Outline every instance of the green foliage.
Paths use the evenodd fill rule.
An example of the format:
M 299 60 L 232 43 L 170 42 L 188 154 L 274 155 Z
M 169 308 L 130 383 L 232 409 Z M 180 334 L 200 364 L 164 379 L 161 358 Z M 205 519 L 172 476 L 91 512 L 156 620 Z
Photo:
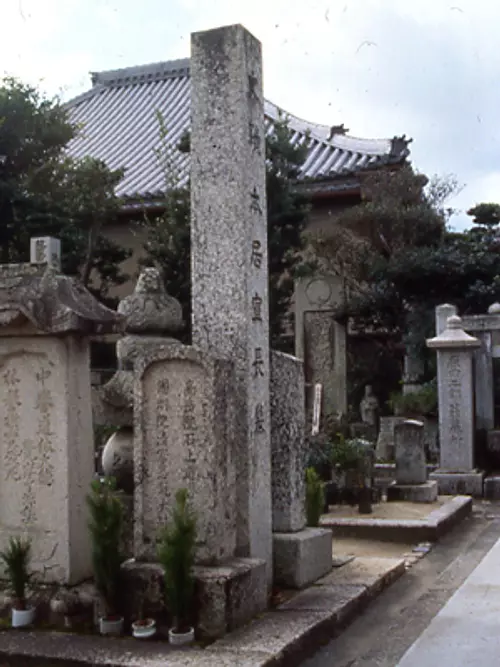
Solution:
M 26 609 L 26 589 L 31 577 L 29 570 L 32 543 L 30 538 L 10 537 L 8 548 L 0 553 L 0 557 L 5 567 L 6 572 L 14 597 L 14 604 L 16 609 L 22 610 Z
M 347 439 L 340 434 L 338 434 L 337 438 L 333 441 L 330 452 L 330 459 L 332 464 L 340 471 L 344 472 L 359 469 L 361 463 L 365 457 L 365 451 L 363 447 L 364 441 L 358 438 L 351 438 Z
M 121 577 L 121 565 L 124 559 L 121 549 L 123 528 L 124 511 L 123 506 L 118 494 L 116 480 L 112 478 L 107 478 L 103 480 L 97 479 L 92 482 L 90 492 L 86 498 L 90 513 L 89 528 L 92 545 L 92 559 L 95 583 L 97 589 L 104 599 L 109 617 L 118 613 Z
M 438 408 L 437 383 L 434 381 L 425 384 L 419 390 L 407 394 L 397 393 L 392 393 L 388 402 L 389 406 L 395 415 L 404 416 L 436 416 Z
M 188 490 L 179 488 L 175 496 L 176 502 L 174 509 L 171 523 L 164 528 L 161 534 L 158 549 L 158 558 L 164 570 L 166 597 L 167 606 L 174 618 L 174 631 L 181 632 L 189 628 L 194 596 L 194 581 L 193 568 L 195 560 L 197 531 L 196 526 L 196 517 L 188 504 Z
M 290 309 L 294 277 L 298 271 L 306 272 L 309 268 L 302 260 L 301 252 L 304 247 L 303 232 L 305 228 L 309 207 L 307 199 L 294 189 L 294 183 L 307 154 L 307 146 L 292 145 L 291 140 L 293 134 L 286 119 L 281 117 L 273 126 L 273 132 L 266 138 L 266 178 L 269 274 L 269 300 L 271 343 L 276 349 L 284 349 L 283 337 Z M 145 218 L 144 225 L 147 233 L 144 264 L 153 264 L 162 270 L 167 291 L 182 303 L 184 317 L 189 329 L 191 320 L 190 265 L 190 190 L 180 182 L 178 174 L 180 157 L 190 149 L 189 135 L 184 135 L 179 145 L 173 149 L 168 137 L 168 132 L 162 117 L 158 115 L 160 134 L 160 145 L 157 151 L 157 158 L 165 174 L 164 212 L 158 216 Z M 184 341 L 189 342 L 191 334 L 187 331 Z
M 78 134 L 78 128 L 70 123 L 67 112 L 58 100 L 44 98 L 37 89 L 9 77 L 0 82 L 0 257 L 2 262 L 26 261 L 29 257 L 29 237 L 51 235 L 61 239 L 63 271 L 80 277 L 86 285 L 93 286 L 97 296 L 105 297 L 111 285 L 123 282 L 127 278 L 119 271 L 119 264 L 130 254 L 104 238 L 101 232 L 103 225 L 116 219 L 121 204 L 114 190 L 123 175 L 122 171 L 110 171 L 101 161 L 88 158 L 75 160 L 67 156 L 66 149 L 68 142 Z
M 473 207 L 467 211 L 467 215 L 472 216 L 474 224 L 491 227 L 497 226 L 500 222 L 500 205 L 495 203 L 482 203 Z
M 320 479 L 318 474 L 314 468 L 311 467 L 306 469 L 306 515 L 307 525 L 310 527 L 318 527 L 321 515 L 323 512 L 325 501 L 324 483 Z

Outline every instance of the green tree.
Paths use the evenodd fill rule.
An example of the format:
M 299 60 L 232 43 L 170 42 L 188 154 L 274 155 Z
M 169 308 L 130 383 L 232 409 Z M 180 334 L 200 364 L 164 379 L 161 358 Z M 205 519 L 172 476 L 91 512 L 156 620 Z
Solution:
M 294 185 L 307 154 L 307 146 L 292 145 L 292 131 L 286 118 L 279 118 L 266 140 L 267 170 L 266 175 L 268 235 L 270 323 L 271 344 L 280 350 L 286 347 L 283 336 L 290 321 L 290 308 L 294 277 L 299 270 L 304 270 L 301 253 L 304 247 L 303 232 L 306 224 L 309 207 L 307 198 L 295 190 Z M 147 239 L 145 244 L 146 262 L 156 265 L 162 270 L 167 291 L 181 302 L 185 319 L 189 327 L 191 319 L 190 262 L 190 187 L 180 185 L 176 167 L 179 161 L 179 155 L 190 151 L 189 135 L 185 134 L 177 147 L 173 149 L 168 139 L 168 132 L 162 119 L 158 115 L 161 139 L 157 157 L 165 173 L 164 211 L 161 215 L 145 218 L 144 224 L 147 231 Z M 191 339 L 188 331 L 185 340 Z
M 130 253 L 109 242 L 102 234 L 103 225 L 115 219 L 119 212 L 120 202 L 114 191 L 123 175 L 121 171 L 111 171 L 100 161 L 89 158 L 78 160 L 68 157 L 66 150 L 68 144 L 76 135 L 78 128 L 71 122 L 63 105 L 58 100 L 45 98 L 37 89 L 8 77 L 0 83 L 0 254 L 2 262 L 19 262 L 29 259 L 29 237 L 51 235 L 61 238 L 63 271 L 79 276 L 98 296 L 105 297 L 111 285 L 122 282 L 127 278 L 120 273 L 119 265 Z

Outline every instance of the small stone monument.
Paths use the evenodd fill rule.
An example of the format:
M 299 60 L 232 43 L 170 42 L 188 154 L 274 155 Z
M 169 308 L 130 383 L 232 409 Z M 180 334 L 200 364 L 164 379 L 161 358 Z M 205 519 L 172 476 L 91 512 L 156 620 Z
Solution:
M 446 329 L 437 336 L 427 341 L 427 346 L 437 351 L 439 412 L 440 468 L 429 476 L 438 481 L 439 492 L 443 494 L 462 494 L 482 496 L 484 473 L 475 469 L 474 460 L 474 394 L 472 368 L 472 356 L 474 351 L 480 344 L 477 338 L 470 336 L 463 330 L 461 318 L 456 315 L 447 318 Z M 437 312 L 438 326 L 441 326 L 439 314 Z
M 294 588 L 303 588 L 328 573 L 332 567 L 332 534 L 330 529 L 306 527 L 305 510 L 305 477 L 306 457 L 305 432 L 306 425 L 305 402 L 305 388 L 303 362 L 297 358 L 275 351 L 271 351 L 271 430 L 272 464 L 273 550 L 274 572 L 274 582 L 278 585 Z
M 433 502 L 437 499 L 438 491 L 437 481 L 428 481 L 424 440 L 424 423 L 416 420 L 406 420 L 395 425 L 395 448 L 396 470 L 396 480 L 394 485 L 389 486 L 387 492 L 388 500 L 404 500 L 414 502 Z
M 360 413 L 362 422 L 376 428 L 378 423 L 379 401 L 373 393 L 372 385 L 366 385 L 364 396 L 360 404 Z

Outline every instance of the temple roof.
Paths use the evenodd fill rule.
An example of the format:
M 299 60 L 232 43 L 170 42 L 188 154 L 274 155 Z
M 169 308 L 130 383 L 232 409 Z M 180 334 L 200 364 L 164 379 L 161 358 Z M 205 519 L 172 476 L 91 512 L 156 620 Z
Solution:
M 81 127 L 80 133 L 69 145 L 69 154 L 78 158 L 89 156 L 103 160 L 111 169 L 125 168 L 125 176 L 117 188 L 117 195 L 131 199 L 156 199 L 165 188 L 165 172 L 155 154 L 161 145 L 158 117 L 160 113 L 168 133 L 168 142 L 175 147 L 190 125 L 190 84 L 189 59 L 184 59 L 91 74 L 93 88 L 67 103 L 71 120 Z M 410 140 L 403 136 L 390 139 L 361 139 L 349 136 L 343 126 L 327 126 L 304 121 L 280 109 L 270 102 L 265 101 L 265 120 L 268 133 L 272 130 L 272 125 L 281 113 L 288 118 L 293 133 L 292 142 L 301 144 L 309 139 L 309 153 L 301 171 L 301 180 L 330 179 L 352 175 L 362 170 L 376 168 L 383 165 L 401 163 L 408 157 Z M 176 174 L 178 184 L 186 184 L 189 174 L 189 155 L 173 151 L 170 165 Z

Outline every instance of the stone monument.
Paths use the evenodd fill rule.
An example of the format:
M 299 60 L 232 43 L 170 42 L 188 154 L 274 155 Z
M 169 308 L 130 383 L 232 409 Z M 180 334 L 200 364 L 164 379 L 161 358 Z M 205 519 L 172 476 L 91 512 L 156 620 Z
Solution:
M 387 490 L 388 500 L 404 500 L 414 502 L 434 502 L 438 495 L 438 485 L 436 481 L 428 481 L 424 438 L 424 423 L 416 420 L 406 420 L 395 425 L 395 443 L 396 479 L 395 484 L 389 486 Z
M 305 443 L 305 407 L 303 362 L 296 358 L 276 351 L 271 351 L 271 426 L 273 537 L 274 578 L 275 584 L 295 588 L 302 588 L 328 573 L 332 567 L 332 532 L 326 529 L 306 527 L 305 510 L 305 470 L 307 453 Z
M 456 314 L 447 318 L 446 328 L 434 338 L 427 340 L 427 346 L 437 351 L 439 412 L 440 462 L 439 469 L 430 475 L 431 479 L 437 480 L 440 494 L 464 494 L 482 496 L 484 474 L 475 469 L 474 454 L 474 394 L 472 368 L 472 356 L 474 351 L 480 344 L 477 338 L 468 335 L 462 328 L 462 320 Z M 442 325 L 438 320 L 438 332 Z
M 2 430 L 0 449 L 2 480 L 0 487 L 0 549 L 6 548 L 10 536 L 27 535 L 33 539 L 33 568 L 40 573 L 45 582 L 74 584 L 89 577 L 92 571 L 85 499 L 94 475 L 94 460 L 92 428 L 89 335 L 115 332 L 121 328 L 121 317 L 103 306 L 78 282 L 57 272 L 59 244 L 53 238 L 32 239 L 30 264 L 0 265 L 0 423 Z
M 239 24 L 192 35 L 191 79 L 192 83 L 191 124 L 191 205 L 192 331 L 193 344 L 216 357 L 233 361 L 236 369 L 237 439 L 240 449 L 237 455 L 237 554 L 262 559 L 267 563 L 269 583 L 272 578 L 271 450 L 270 441 L 268 277 L 265 169 L 265 137 L 262 83 L 261 44 Z

